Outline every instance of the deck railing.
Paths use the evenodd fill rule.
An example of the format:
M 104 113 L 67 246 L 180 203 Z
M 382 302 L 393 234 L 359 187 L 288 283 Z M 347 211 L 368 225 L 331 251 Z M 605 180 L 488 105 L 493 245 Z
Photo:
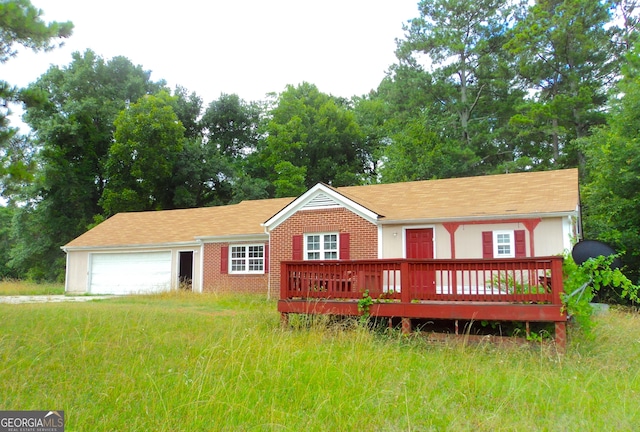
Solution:
M 322 261 L 288 261 L 281 264 L 280 300 L 303 299 L 360 299 L 365 291 L 374 299 L 380 298 L 406 303 L 420 301 L 440 301 L 463 302 L 468 301 L 549 304 L 561 305 L 562 279 L 562 257 L 543 257 L 545 258 L 491 259 L 421 260 L 399 259 Z

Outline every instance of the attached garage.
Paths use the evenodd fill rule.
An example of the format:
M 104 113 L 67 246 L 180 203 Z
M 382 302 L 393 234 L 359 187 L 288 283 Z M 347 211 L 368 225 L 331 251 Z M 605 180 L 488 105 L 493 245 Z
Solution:
M 286 198 L 269 200 L 247 201 L 239 204 L 191 209 L 118 213 L 62 247 L 67 259 L 65 283 L 65 292 L 76 294 L 125 294 L 148 293 L 181 289 L 201 292 L 205 289 L 256 286 L 258 290 L 266 292 L 268 273 L 252 274 L 219 274 L 221 267 L 220 248 L 216 249 L 219 255 L 206 255 L 205 245 L 254 244 L 267 244 L 269 238 L 260 224 L 292 200 Z
M 170 290 L 172 278 L 172 255 L 171 251 L 162 251 L 158 252 L 118 253 L 94 253 L 90 255 L 89 272 L 89 294 L 143 294 Z

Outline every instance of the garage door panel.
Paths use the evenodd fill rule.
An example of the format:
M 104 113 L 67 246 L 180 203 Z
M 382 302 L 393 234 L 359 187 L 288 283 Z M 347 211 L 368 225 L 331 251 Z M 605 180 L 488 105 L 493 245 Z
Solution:
M 91 260 L 90 288 L 89 292 L 95 294 L 123 294 L 156 292 L 169 290 L 171 286 L 171 251 L 164 252 L 122 253 L 93 254 Z

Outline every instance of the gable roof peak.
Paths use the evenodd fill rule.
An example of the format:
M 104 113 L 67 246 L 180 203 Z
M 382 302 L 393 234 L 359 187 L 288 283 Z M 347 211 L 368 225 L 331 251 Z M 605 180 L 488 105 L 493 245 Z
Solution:
M 266 221 L 263 225 L 271 230 L 279 225 L 296 212 L 302 210 L 311 210 L 343 207 L 359 215 L 365 219 L 373 223 L 382 216 L 341 193 L 338 189 L 325 183 L 319 182 L 297 198 L 279 212 Z

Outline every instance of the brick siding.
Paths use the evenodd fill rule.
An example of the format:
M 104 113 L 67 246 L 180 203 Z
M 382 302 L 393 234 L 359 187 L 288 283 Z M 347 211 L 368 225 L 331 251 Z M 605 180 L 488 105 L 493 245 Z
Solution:
M 333 208 L 331 209 L 309 210 L 302 210 L 295 213 L 271 232 L 271 240 L 270 259 L 271 263 L 270 276 L 271 292 L 274 297 L 279 296 L 280 282 L 280 262 L 292 260 L 292 239 L 294 235 L 300 235 L 317 232 L 322 233 L 331 232 L 350 233 L 350 259 L 378 259 L 378 227 L 345 208 Z
M 361 217 L 344 208 L 317 210 L 301 210 L 290 217 L 271 232 L 271 240 L 269 273 L 262 275 L 247 275 L 221 274 L 221 250 L 224 246 L 235 245 L 244 243 L 208 243 L 204 245 L 203 274 L 203 292 L 214 292 L 267 293 L 269 280 L 271 284 L 271 295 L 275 297 L 279 296 L 280 270 L 280 261 L 292 260 L 292 236 L 318 232 L 325 232 L 350 233 L 350 259 L 377 259 L 378 235 L 377 226 L 370 223 Z M 257 244 L 255 242 L 245 244 Z M 268 242 L 264 246 L 269 247 Z
M 254 293 L 267 294 L 269 274 L 221 274 L 221 251 L 222 247 L 231 245 L 228 243 L 207 243 L 204 245 L 203 274 L 203 291 L 208 292 L 219 292 Z M 255 244 L 261 242 L 239 243 L 233 243 L 233 245 L 244 244 Z M 265 248 L 269 244 L 265 241 Z

